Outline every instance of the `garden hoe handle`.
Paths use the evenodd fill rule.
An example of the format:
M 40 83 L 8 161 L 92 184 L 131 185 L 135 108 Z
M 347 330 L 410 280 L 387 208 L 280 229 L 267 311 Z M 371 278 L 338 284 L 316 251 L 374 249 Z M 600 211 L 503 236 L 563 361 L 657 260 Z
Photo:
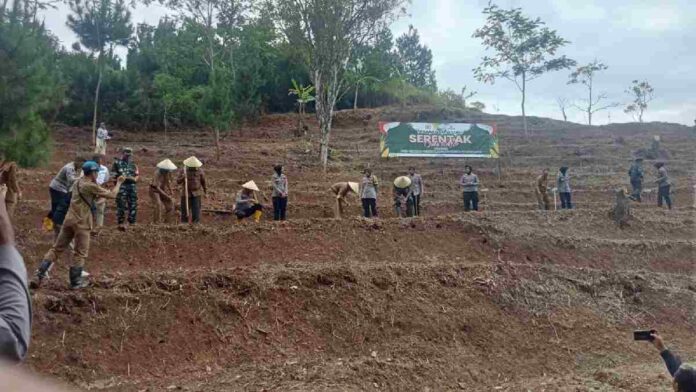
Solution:
M 189 208 L 189 200 L 188 183 L 187 168 L 188 167 L 184 166 L 184 183 L 185 193 L 184 197 L 185 201 L 185 207 L 187 223 L 191 223 L 191 216 Z
M 557 211 L 557 192 L 554 188 L 553 195 L 554 193 L 554 211 Z

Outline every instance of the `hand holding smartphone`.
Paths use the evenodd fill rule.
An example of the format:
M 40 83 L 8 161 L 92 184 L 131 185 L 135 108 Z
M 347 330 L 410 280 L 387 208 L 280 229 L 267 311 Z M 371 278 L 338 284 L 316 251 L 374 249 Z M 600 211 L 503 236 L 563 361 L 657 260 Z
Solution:
M 637 330 L 639 331 L 634 331 L 634 340 L 637 341 L 652 341 L 655 339 L 652 335 L 656 333 L 658 331 L 654 330 Z

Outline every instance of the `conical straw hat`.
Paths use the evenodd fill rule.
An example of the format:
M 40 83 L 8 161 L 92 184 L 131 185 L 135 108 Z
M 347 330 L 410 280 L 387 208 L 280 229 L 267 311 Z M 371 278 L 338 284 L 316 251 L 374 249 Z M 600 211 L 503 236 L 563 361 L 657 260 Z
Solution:
M 395 179 L 394 184 L 397 188 L 406 188 L 410 186 L 411 184 L 411 180 L 409 177 L 405 176 L 400 176 Z
M 243 188 L 248 189 L 254 191 L 259 191 L 259 189 L 253 180 L 250 181 L 242 185 Z
M 169 159 L 165 159 L 157 164 L 157 168 L 169 171 L 173 171 L 177 169 L 177 166 Z
M 357 194 L 359 191 L 359 184 L 356 182 L 348 182 L 348 184 L 350 188 L 353 192 Z
M 203 163 L 194 156 L 192 156 L 183 161 L 184 165 L 191 168 L 198 168 L 202 167 Z

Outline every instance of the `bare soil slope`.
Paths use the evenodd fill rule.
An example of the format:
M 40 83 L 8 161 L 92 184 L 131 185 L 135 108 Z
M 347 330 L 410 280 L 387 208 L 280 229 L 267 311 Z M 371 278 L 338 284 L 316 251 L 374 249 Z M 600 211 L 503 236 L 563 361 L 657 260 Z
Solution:
M 274 115 L 229 134 L 223 141 L 223 158 L 215 163 L 210 134 L 190 132 L 171 133 L 168 143 L 153 133 L 121 133 L 109 147 L 132 146 L 141 171 L 139 224 L 122 233 L 114 229 L 114 205 L 109 205 L 108 228 L 94 241 L 87 267 L 94 277 L 94 288 L 77 292 L 66 289 L 68 261 L 60 261 L 46 286 L 34 293 L 34 332 L 29 367 L 89 390 L 135 391 L 181 389 L 195 391 L 266 390 L 670 391 L 669 377 L 653 348 L 631 341 L 633 328 L 657 328 L 685 358 L 696 358 L 694 306 L 696 302 L 694 271 L 696 243 L 693 197 L 696 139 L 693 129 L 667 124 L 620 125 L 592 128 L 544 119 L 531 119 L 532 136 L 522 136 L 519 118 L 413 108 L 406 112 L 393 109 L 338 113 L 332 142 L 331 163 L 326 175 L 317 164 L 318 135 L 293 138 L 294 116 Z M 377 120 L 496 121 L 500 132 L 502 174 L 498 177 L 495 162 L 482 160 L 378 159 Z M 152 225 L 147 187 L 157 162 L 167 156 L 178 162 L 193 154 L 204 160 L 212 195 L 204 203 L 204 224 L 197 227 Z M 386 184 L 412 164 L 420 169 L 427 186 L 423 218 L 404 220 L 393 218 L 389 185 L 382 188 L 379 201 L 382 217 L 374 221 L 360 219 L 357 199 L 349 209 L 354 218 L 333 221 L 329 185 L 338 180 L 357 180 L 366 164 Z M 631 225 L 620 231 L 607 216 L 616 186 L 626 186 L 631 152 L 648 146 L 653 134 L 660 134 L 670 155 L 667 166 L 675 181 L 675 210 L 659 210 L 651 200 L 635 207 Z M 56 151 L 49 167 L 21 172 L 25 198 L 18 210 L 19 245 L 30 270 L 35 269 L 52 236 L 40 230 L 40 222 L 48 207 L 47 183 L 89 138 L 89 131 L 62 128 L 56 132 Z M 284 163 L 292 187 L 288 222 L 237 223 L 225 213 L 242 183 L 252 178 L 267 190 L 273 163 Z M 556 168 L 563 165 L 571 166 L 576 210 L 546 213 L 536 212 L 531 183 L 541 167 Z M 463 214 L 457 182 L 465 162 L 474 165 L 486 189 L 480 213 Z M 369 112 L 374 119 L 365 129 L 362 119 Z M 654 174 L 646 161 L 649 182 Z

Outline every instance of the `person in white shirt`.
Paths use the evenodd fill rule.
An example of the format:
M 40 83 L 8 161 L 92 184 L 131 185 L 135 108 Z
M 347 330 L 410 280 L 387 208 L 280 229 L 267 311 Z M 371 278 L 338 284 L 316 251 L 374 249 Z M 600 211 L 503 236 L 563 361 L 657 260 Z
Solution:
M 107 129 L 105 127 L 105 122 L 101 122 L 99 127 L 97 131 L 96 145 L 95 150 L 95 154 L 102 155 L 106 155 L 107 140 L 111 139 Z
M 105 156 L 100 155 L 96 155 L 91 159 L 95 162 L 100 166 L 96 182 L 100 186 L 104 186 L 105 182 L 106 184 L 110 178 L 110 174 L 108 168 L 101 163 L 104 157 Z M 95 232 L 99 230 L 103 227 L 106 203 L 106 198 L 98 198 L 95 202 L 96 209 L 95 212 L 95 219 L 96 223 L 95 228 Z
M 82 175 L 81 167 L 85 160 L 83 156 L 77 155 L 73 162 L 67 163 L 51 181 L 49 187 L 51 203 L 51 209 L 47 216 L 53 223 L 54 234 L 56 239 L 69 208 L 71 197 L 71 189 L 73 185 Z

